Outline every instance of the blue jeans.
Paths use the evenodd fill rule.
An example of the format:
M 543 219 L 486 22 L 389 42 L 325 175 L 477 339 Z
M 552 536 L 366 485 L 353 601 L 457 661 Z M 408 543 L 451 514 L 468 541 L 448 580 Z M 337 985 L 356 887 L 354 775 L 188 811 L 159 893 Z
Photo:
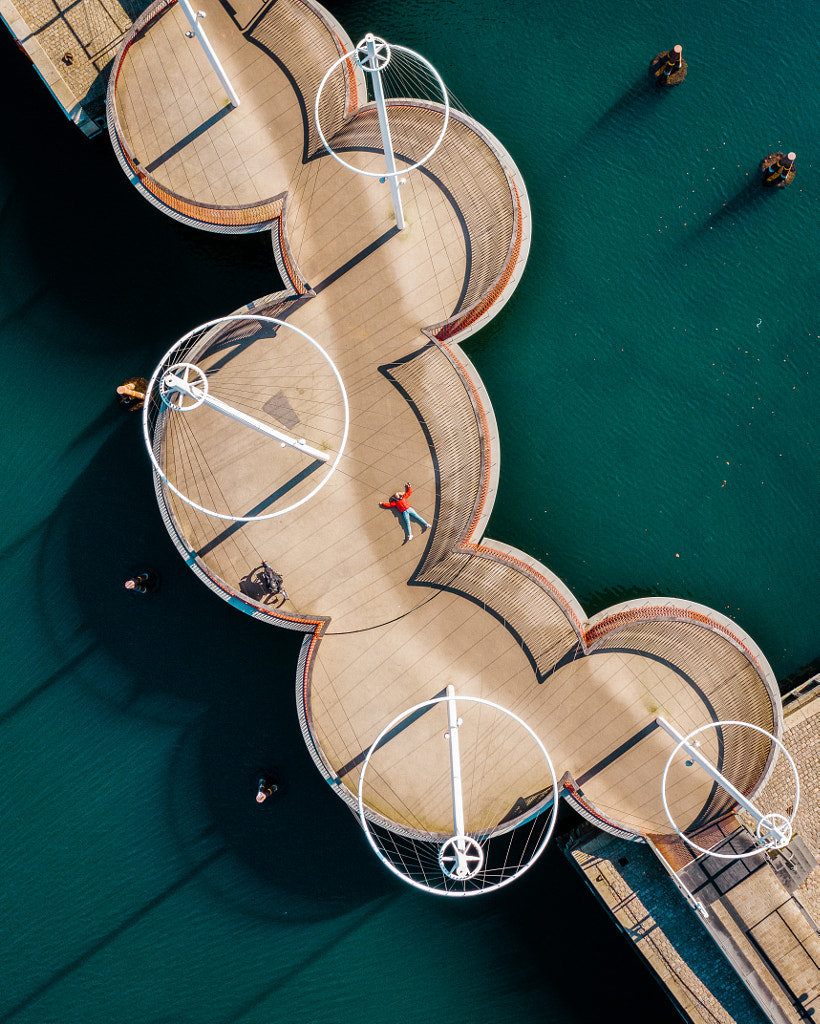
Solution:
M 426 526 L 428 525 L 426 521 L 411 507 L 406 510 L 402 511 L 401 514 L 407 536 L 411 536 L 411 528 L 410 519 L 412 518 L 421 525 Z

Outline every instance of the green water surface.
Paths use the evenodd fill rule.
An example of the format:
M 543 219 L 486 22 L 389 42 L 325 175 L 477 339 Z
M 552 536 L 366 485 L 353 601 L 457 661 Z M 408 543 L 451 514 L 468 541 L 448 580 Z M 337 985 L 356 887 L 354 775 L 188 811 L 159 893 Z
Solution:
M 447 901 L 406 890 L 378 866 L 352 817 L 321 780 L 302 745 L 293 698 L 298 639 L 234 612 L 199 585 L 177 556 L 159 519 L 137 423 L 115 405 L 112 389 L 128 375 L 146 372 L 181 333 L 278 287 L 266 238 L 221 238 L 180 227 L 138 197 L 102 137 L 89 141 L 67 123 L 9 36 L 1 38 L 7 100 L 0 160 L 0 345 L 2 349 L 2 632 L 0 858 L 0 1024 L 262 1024 L 286 1022 L 581 1022 L 633 1018 L 672 1022 L 678 1015 L 556 850 L 505 892 L 472 901 Z M 330 5 L 355 40 L 369 30 L 425 53 L 469 111 L 499 136 L 528 181 L 534 224 L 530 264 L 512 301 L 467 347 L 492 399 L 502 438 L 502 480 L 488 535 L 538 556 L 570 586 L 590 614 L 628 597 L 655 594 L 691 598 L 723 611 L 751 633 L 781 677 L 818 657 L 817 363 L 818 139 L 812 63 L 794 57 L 816 32 L 816 5 L 802 0 L 777 11 L 761 0 L 681 3 L 379 3 Z M 644 83 L 649 59 L 680 41 L 690 69 L 682 86 L 660 97 Z M 797 179 L 775 196 L 751 187 L 758 160 L 778 148 L 797 151 Z M 122 579 L 147 563 L 163 574 L 159 595 L 144 602 L 122 590 Z M 283 792 L 262 808 L 252 800 L 257 773 L 277 768 Z M 738 986 L 738 1020 L 756 1019 Z

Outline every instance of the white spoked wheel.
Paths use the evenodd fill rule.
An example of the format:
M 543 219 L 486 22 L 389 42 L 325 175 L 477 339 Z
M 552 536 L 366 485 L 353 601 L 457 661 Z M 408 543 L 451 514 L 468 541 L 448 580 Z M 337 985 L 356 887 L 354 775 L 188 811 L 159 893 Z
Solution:
M 450 878 L 461 880 L 466 880 L 478 874 L 484 864 L 484 854 L 479 842 L 470 836 L 459 837 L 454 835 L 441 846 L 438 856 L 442 872 Z
M 777 849 L 787 846 L 792 836 L 792 823 L 789 818 L 781 814 L 773 812 L 763 816 L 756 829 L 756 834 L 761 843 L 766 846 Z
M 160 395 L 164 404 L 175 411 L 189 412 L 203 404 L 208 393 L 208 384 L 206 375 L 201 369 L 193 364 L 185 362 L 180 362 L 168 368 L 158 384 Z M 200 397 L 195 398 L 171 388 L 170 379 L 174 376 L 181 378 L 186 384 L 190 384 L 201 392 Z
M 378 37 L 372 37 L 374 49 L 374 57 L 371 61 L 368 50 L 366 40 L 362 40 L 356 47 L 357 60 L 362 69 L 370 73 L 383 70 L 389 63 L 392 55 L 390 45 L 384 40 Z

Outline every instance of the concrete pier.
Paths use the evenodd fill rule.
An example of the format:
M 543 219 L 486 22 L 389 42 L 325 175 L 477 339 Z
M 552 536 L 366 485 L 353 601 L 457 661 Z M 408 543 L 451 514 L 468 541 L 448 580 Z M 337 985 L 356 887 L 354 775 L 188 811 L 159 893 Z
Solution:
M 123 39 L 137 15 L 145 6 L 144 0 L 83 0 L 79 3 L 68 0 L 0 0 L 0 16 L 67 117 L 90 137 L 100 133 L 105 123 L 104 104 L 110 66 Z
M 784 853 L 753 857 L 749 861 L 733 863 L 702 857 L 676 872 L 706 909 L 707 918 L 691 908 L 648 847 L 582 828 L 563 842 L 565 851 L 625 936 L 629 939 L 690 1023 L 719 1021 L 723 1024 L 753 1024 L 757 1021 L 790 1024 L 816 1019 L 820 1004 L 820 821 L 815 794 L 820 790 L 820 748 L 816 740 L 820 721 L 820 691 L 813 687 L 802 699 L 786 704 L 783 738 L 797 765 L 806 798 L 795 819 L 795 837 Z M 790 774 L 779 765 L 765 793 L 768 800 L 786 805 L 793 791 Z

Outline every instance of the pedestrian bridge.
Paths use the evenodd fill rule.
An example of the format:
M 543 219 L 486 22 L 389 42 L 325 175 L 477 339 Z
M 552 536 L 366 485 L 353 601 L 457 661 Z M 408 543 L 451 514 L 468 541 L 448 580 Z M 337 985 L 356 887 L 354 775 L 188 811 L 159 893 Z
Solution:
M 750 637 L 719 613 L 682 600 L 638 599 L 590 618 L 560 580 L 535 559 L 485 536 L 499 480 L 499 437 L 489 398 L 464 345 L 509 299 L 526 263 L 531 227 L 526 186 L 499 140 L 465 114 L 454 111 L 444 142 L 424 168 L 409 172 L 401 189 L 407 228 L 397 232 L 388 186 L 351 173 L 325 153 L 310 117 L 324 70 L 354 47 L 339 24 L 319 4 L 289 0 L 233 8 L 204 0 L 208 31 L 242 103 L 231 108 L 174 2 L 161 0 L 143 14 L 119 53 L 109 92 L 109 127 L 116 154 L 136 188 L 171 217 L 213 231 L 269 230 L 285 290 L 249 300 L 238 316 L 192 334 L 183 357 L 203 370 L 212 393 L 340 458 L 327 482 L 308 500 L 318 476 L 314 465 L 204 408 L 173 414 L 154 391 L 145 409 L 149 443 L 165 480 L 157 476 L 157 496 L 171 536 L 195 573 L 221 597 L 260 619 L 304 632 L 296 696 L 306 742 L 318 767 L 341 798 L 354 807 L 364 758 L 380 732 L 405 710 L 447 691 L 494 702 L 524 719 L 546 747 L 576 807 L 601 826 L 635 836 L 669 834 L 658 781 L 674 744 L 654 723 L 661 714 L 684 733 L 710 722 L 742 718 L 779 736 L 780 702 L 770 667 Z M 448 726 L 443 708 L 431 707 L 395 729 L 383 742 L 364 799 L 370 820 L 405 836 L 437 840 L 452 834 Z M 536 749 L 481 706 L 465 712 L 462 751 L 467 816 L 486 834 L 507 831 L 549 806 L 556 795 Z M 322 99 L 334 142 L 372 171 L 382 160 L 375 107 L 366 100 L 362 70 L 349 61 Z M 746 795 L 759 791 L 773 763 L 769 738 L 725 727 L 704 743 L 715 762 Z M 705 777 L 680 766 L 670 776 L 669 801 L 683 829 L 703 828 L 727 814 L 733 804 Z M 389 105 L 396 158 L 409 166 L 442 126 L 442 105 L 410 97 Z M 434 527 L 406 544 L 395 516 L 378 505 L 407 479 L 413 483 L 413 504 Z M 290 600 L 275 610 L 253 586 L 253 573 L 265 558 L 283 575 Z M 347 411 L 325 362 L 289 334 L 292 326 L 318 341 L 343 381 Z M 178 492 L 209 510 L 254 521 L 217 518 L 190 505 Z

